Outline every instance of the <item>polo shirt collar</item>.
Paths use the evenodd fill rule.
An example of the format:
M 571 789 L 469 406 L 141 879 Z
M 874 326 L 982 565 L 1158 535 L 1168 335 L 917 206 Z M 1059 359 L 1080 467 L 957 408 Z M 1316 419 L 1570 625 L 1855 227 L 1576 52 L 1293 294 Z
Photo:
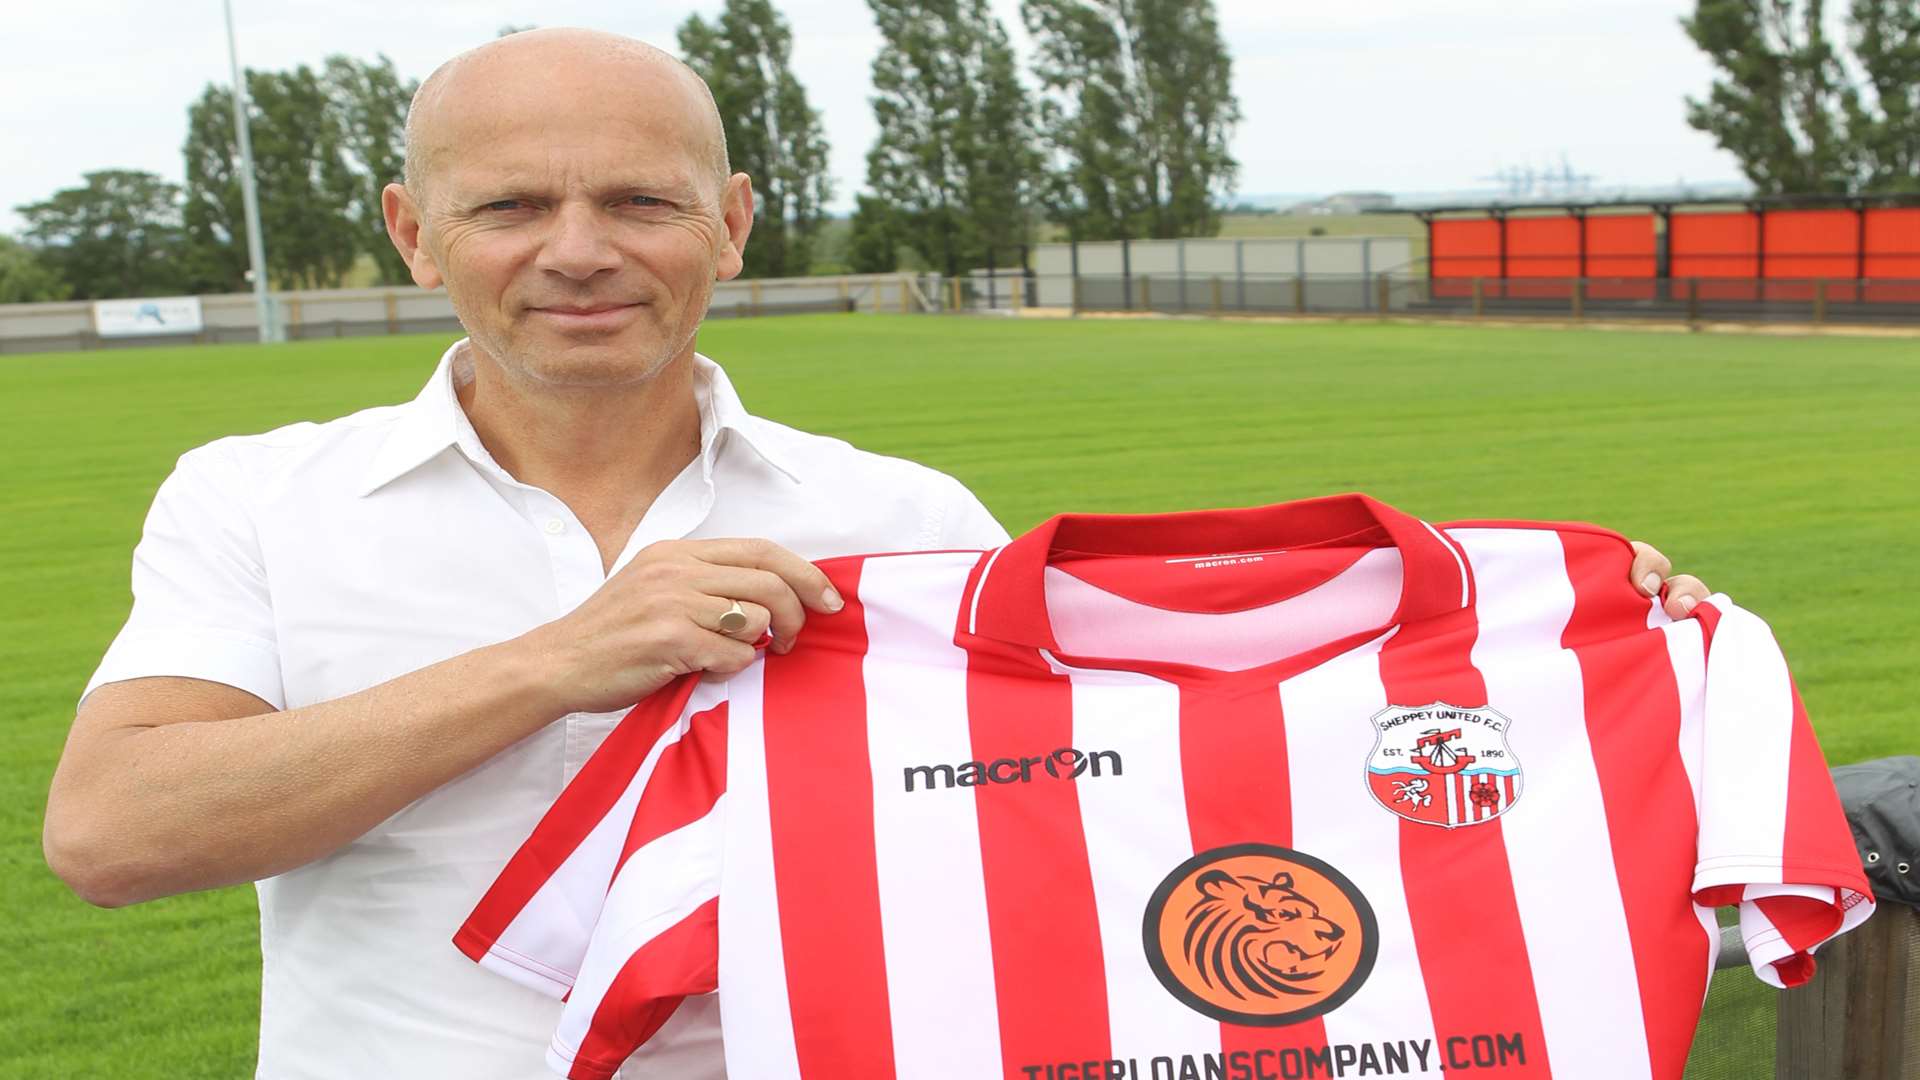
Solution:
M 1086 555 L 1198 557 L 1256 550 L 1335 545 L 1397 548 L 1402 558 L 1402 593 L 1391 625 L 1407 624 L 1470 608 L 1474 592 L 1471 574 L 1459 548 L 1430 524 L 1364 495 L 1355 493 L 1263 507 L 1147 515 L 1060 514 L 991 553 L 983 560 L 960 624 L 963 633 L 1025 647 L 1060 652 L 1046 607 L 1044 572 L 1056 552 Z
M 455 387 L 467 341 L 462 339 L 448 348 L 420 393 L 412 401 L 396 406 L 400 416 L 370 460 L 359 493 L 367 496 L 453 447 L 477 465 L 497 469 L 459 403 Z M 766 465 L 794 484 L 801 482 L 794 461 L 759 419 L 747 411 L 724 371 L 709 358 L 695 353 L 695 391 L 701 417 L 700 465 L 703 477 L 710 480 L 717 456 L 735 437 Z

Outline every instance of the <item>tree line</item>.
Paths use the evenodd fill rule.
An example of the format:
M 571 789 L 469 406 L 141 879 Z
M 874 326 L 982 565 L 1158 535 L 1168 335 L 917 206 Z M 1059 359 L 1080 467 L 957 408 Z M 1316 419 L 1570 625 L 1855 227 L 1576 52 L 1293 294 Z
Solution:
M 791 69 L 792 29 L 770 0 L 726 0 L 715 18 L 687 18 L 676 35 L 683 56 L 711 85 L 725 125 L 733 165 L 755 178 L 756 221 L 745 272 L 752 277 L 893 270 L 902 263 L 959 271 L 1032 239 L 1040 222 L 1052 221 L 1085 238 L 1211 235 L 1219 227 L 1217 205 L 1232 189 L 1236 165 L 1226 147 L 1239 113 L 1230 88 L 1230 62 L 1210 0 L 1024 0 L 1021 13 L 1037 48 L 1028 88 L 1004 28 L 984 0 L 867 0 L 885 41 L 872 70 L 879 135 L 867 159 L 867 185 L 841 250 L 823 252 L 822 233 L 834 192 L 822 119 Z M 242 291 L 248 280 L 238 156 L 229 88 L 210 84 L 189 108 L 183 184 L 128 169 L 87 173 L 83 185 L 17 209 L 26 222 L 22 244 L 0 237 L 0 301 Z M 370 63 L 333 55 L 318 69 L 245 73 L 269 279 L 276 286 L 336 287 L 361 259 L 371 260 L 380 284 L 408 280 L 382 229 L 379 191 L 402 172 L 406 108 L 416 87 L 383 56 Z
M 182 185 L 141 170 L 109 169 L 85 173 L 82 185 L 16 208 L 25 222 L 23 243 L 0 238 L 0 302 L 68 298 L 81 299 L 243 291 L 248 288 L 248 263 L 231 88 L 209 84 L 189 108 Z M 335 55 L 316 70 L 304 65 L 285 72 L 246 71 L 249 123 L 269 280 L 280 287 L 336 287 L 361 256 L 369 257 L 382 284 L 407 281 L 406 270 L 384 235 L 380 202 L 381 187 L 401 172 L 406 110 L 417 83 L 402 78 L 384 55 L 371 62 Z
M 1239 166 L 1228 149 L 1241 112 L 1231 86 L 1231 63 L 1212 0 L 1021 0 L 1020 18 L 1033 46 L 1025 72 L 988 0 L 866 0 L 884 42 L 870 70 L 878 135 L 866 158 L 865 191 L 856 195 L 850 230 L 827 251 L 826 208 L 835 196 L 822 120 L 791 68 L 792 30 L 771 0 L 725 0 L 712 20 L 692 15 L 677 30 L 681 54 L 713 87 L 735 168 L 754 176 L 757 216 L 745 272 L 751 276 L 887 271 L 904 265 L 960 272 L 1033 240 L 1043 223 L 1076 240 L 1214 236 Z M 1850 0 L 1843 44 L 1826 35 L 1823 0 L 1699 0 L 1680 26 L 1719 69 L 1707 98 L 1686 100 L 1685 119 L 1731 152 L 1761 194 L 1920 190 L 1920 0 Z M 86 173 L 83 185 L 17 209 L 27 224 L 21 242 L 0 235 L 0 301 L 244 291 L 247 269 L 230 89 L 210 84 L 189 108 L 183 184 L 128 169 Z M 404 283 L 407 271 L 383 234 L 379 190 L 402 173 L 405 113 L 416 86 L 387 60 L 331 56 L 317 69 L 245 73 L 269 276 L 275 286 L 337 286 L 356 265 L 370 262 L 377 283 Z

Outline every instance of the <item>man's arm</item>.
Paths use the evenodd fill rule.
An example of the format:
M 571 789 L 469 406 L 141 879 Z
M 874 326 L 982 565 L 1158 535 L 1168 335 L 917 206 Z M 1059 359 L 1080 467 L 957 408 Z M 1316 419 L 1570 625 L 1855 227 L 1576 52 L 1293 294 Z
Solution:
M 509 641 L 472 651 L 340 699 L 283 711 L 243 690 L 197 678 L 138 678 L 100 686 L 82 703 L 51 785 L 43 842 L 48 864 L 85 900 L 106 907 L 248 881 L 288 871 L 336 850 L 419 798 L 567 713 L 609 711 L 629 706 L 680 674 L 695 671 L 737 672 L 755 658 L 751 643 L 770 628 L 781 649 L 790 648 L 809 607 L 827 613 L 841 606 L 817 567 L 766 541 L 661 542 L 646 549 L 571 614 Z M 750 615 L 747 628 L 730 637 L 712 629 L 736 598 Z

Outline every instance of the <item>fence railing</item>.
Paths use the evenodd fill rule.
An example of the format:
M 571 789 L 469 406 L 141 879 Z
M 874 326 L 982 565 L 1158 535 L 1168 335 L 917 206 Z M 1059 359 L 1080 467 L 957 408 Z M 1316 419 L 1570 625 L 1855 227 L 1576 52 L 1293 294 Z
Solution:
M 1578 320 L 1587 318 L 1814 323 L 1858 323 L 1920 326 L 1920 280 L 1693 278 L 1429 278 L 1422 274 L 1168 274 L 1164 273 L 1045 275 L 1004 269 L 942 281 L 940 303 L 945 310 L 1014 312 L 1036 307 L 1067 309 L 1077 313 L 1110 313 L 1427 316 L 1437 318 L 1537 317 Z
M 35 352 L 115 347 L 257 341 L 259 336 L 256 304 L 250 294 L 201 296 L 202 328 L 194 333 L 104 337 L 97 331 L 93 305 L 88 301 L 0 305 L 0 353 Z M 288 340 L 406 333 L 457 332 L 461 328 L 446 293 L 408 286 L 375 289 L 286 291 L 272 295 L 278 320 Z M 731 281 L 716 284 L 708 315 L 710 319 L 809 312 L 926 312 L 938 307 L 932 278 L 904 273 Z

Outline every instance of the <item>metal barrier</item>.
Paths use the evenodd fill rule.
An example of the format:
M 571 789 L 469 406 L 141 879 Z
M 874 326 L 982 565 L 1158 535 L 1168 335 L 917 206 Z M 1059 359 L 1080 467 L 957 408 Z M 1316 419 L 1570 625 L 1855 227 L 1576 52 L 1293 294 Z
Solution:
M 1836 323 L 1920 326 L 1920 280 L 1553 278 L 1434 278 L 1401 272 L 1374 274 L 1137 273 L 1049 276 L 1002 268 L 945 280 L 939 300 L 943 310 L 1011 313 L 1038 306 L 1077 313 L 1148 313 L 1202 315 L 1384 315 L 1443 318 L 1639 319 L 1684 322 L 1734 321 L 1813 324 Z
M 203 330 L 193 334 L 103 337 L 96 331 L 92 304 L 88 301 L 0 305 L 0 354 L 104 348 L 259 341 L 257 313 L 251 294 L 201 296 Z M 709 319 L 813 312 L 928 312 L 939 308 L 937 279 L 911 274 L 879 274 L 718 282 L 709 307 Z M 373 289 L 290 291 L 273 295 L 285 337 L 298 340 L 406 333 L 457 333 L 461 327 L 445 292 L 406 287 Z

